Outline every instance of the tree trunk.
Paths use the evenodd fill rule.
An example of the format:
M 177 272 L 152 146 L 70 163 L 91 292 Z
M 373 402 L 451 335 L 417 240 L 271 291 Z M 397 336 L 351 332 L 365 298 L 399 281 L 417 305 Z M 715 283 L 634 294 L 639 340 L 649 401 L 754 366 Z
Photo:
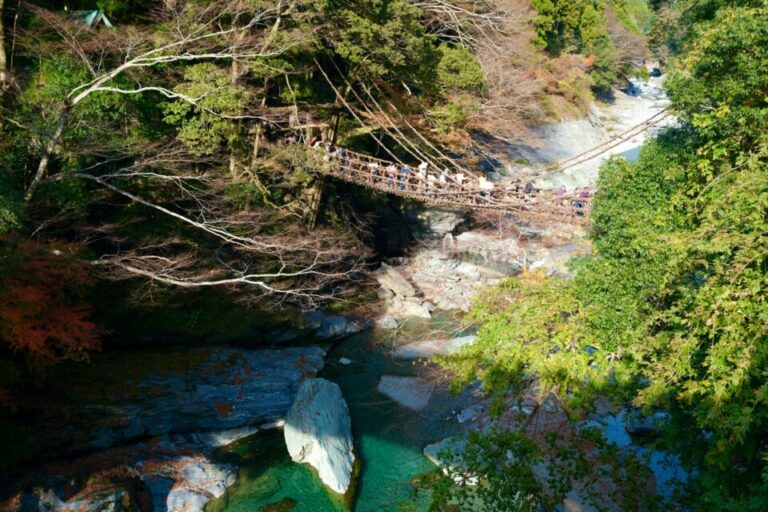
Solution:
M 54 153 L 57 145 L 62 135 L 72 107 L 72 104 L 67 104 L 60 114 L 54 131 L 46 146 L 44 154 L 40 161 L 34 176 L 24 196 L 24 203 L 28 204 L 31 200 L 40 184 L 47 173 L 50 160 Z
M 9 79 L 7 65 L 7 58 L 5 46 L 4 15 L 4 0 L 0 0 L 0 109 L 2 108 L 6 90 L 8 86 Z M 3 129 L 2 116 L 0 116 L 0 133 Z
M 320 210 L 325 183 L 325 180 L 321 177 L 313 192 L 313 194 L 310 205 L 310 209 L 308 221 L 308 226 L 312 231 L 316 228 Z

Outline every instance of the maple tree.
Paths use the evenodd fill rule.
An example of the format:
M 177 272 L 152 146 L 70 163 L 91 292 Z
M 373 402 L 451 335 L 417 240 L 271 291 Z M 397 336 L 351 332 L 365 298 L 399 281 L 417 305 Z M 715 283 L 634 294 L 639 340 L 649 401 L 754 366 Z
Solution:
M 92 279 L 80 263 L 60 250 L 53 251 L 45 245 L 32 242 L 23 242 L 19 247 L 15 261 L 5 265 L 3 282 L 0 291 L 0 335 L 15 353 L 26 352 L 44 365 L 64 360 L 85 361 L 91 352 L 99 349 L 102 329 L 90 319 L 92 307 L 80 300 L 80 294 Z

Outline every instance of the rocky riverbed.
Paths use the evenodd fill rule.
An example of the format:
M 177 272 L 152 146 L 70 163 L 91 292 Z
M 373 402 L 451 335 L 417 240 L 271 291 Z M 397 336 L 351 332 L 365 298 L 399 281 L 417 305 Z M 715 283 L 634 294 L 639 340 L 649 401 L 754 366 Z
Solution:
M 275 349 L 238 349 L 222 347 L 170 348 L 96 356 L 85 374 L 61 374 L 61 385 L 70 395 L 60 401 L 45 396 L 23 406 L 30 419 L 28 427 L 43 454 L 55 460 L 21 470 L 10 487 L 10 496 L 3 507 L 28 510 L 130 510 L 129 505 L 150 500 L 156 510 L 201 510 L 209 499 L 220 497 L 235 480 L 236 468 L 211 461 L 213 450 L 264 429 L 281 425 L 303 381 L 316 375 L 324 365 L 325 349 L 316 346 Z

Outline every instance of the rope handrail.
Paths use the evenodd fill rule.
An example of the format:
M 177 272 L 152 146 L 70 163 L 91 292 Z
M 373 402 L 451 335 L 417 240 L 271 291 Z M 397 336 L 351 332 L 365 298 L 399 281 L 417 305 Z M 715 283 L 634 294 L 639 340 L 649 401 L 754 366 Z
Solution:
M 527 194 L 519 189 L 500 188 L 482 189 L 468 181 L 460 184 L 452 180 L 441 181 L 433 174 L 433 180 L 422 179 L 413 168 L 408 167 L 408 173 L 404 172 L 406 166 L 347 150 L 342 155 L 328 152 L 321 148 L 315 148 L 313 170 L 318 173 L 330 176 L 386 193 L 405 197 L 434 205 L 465 210 L 492 210 L 511 213 L 526 219 L 553 220 L 581 224 L 586 222 L 590 204 L 591 194 L 586 197 L 582 194 L 558 194 L 539 191 Z
M 310 151 L 313 171 L 388 194 L 396 195 L 433 205 L 462 210 L 488 210 L 509 213 L 527 221 L 557 221 L 575 224 L 587 224 L 593 194 L 587 190 L 568 193 L 536 190 L 532 192 L 525 192 L 518 183 L 513 187 L 498 187 L 491 182 L 481 183 L 484 177 L 479 178 L 467 171 L 463 171 L 466 182 L 454 177 L 441 178 L 433 172 L 421 176 L 415 167 L 399 162 L 390 161 L 346 149 L 332 152 L 321 146 Z M 547 168 L 561 171 L 595 158 L 633 137 L 657 125 L 672 114 L 665 108 L 649 118 L 599 145 Z

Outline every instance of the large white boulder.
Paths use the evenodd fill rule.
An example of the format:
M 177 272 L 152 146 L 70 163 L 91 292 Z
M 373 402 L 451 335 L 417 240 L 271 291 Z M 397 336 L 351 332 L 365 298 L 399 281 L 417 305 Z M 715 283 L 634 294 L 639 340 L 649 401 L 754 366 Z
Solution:
M 350 486 L 355 458 L 353 447 L 350 418 L 347 405 L 337 384 L 324 379 L 306 379 L 300 386 L 293 404 L 287 413 L 284 430 L 286 446 L 293 461 L 310 464 L 317 470 L 320 478 L 331 490 L 340 494 L 345 494 Z

